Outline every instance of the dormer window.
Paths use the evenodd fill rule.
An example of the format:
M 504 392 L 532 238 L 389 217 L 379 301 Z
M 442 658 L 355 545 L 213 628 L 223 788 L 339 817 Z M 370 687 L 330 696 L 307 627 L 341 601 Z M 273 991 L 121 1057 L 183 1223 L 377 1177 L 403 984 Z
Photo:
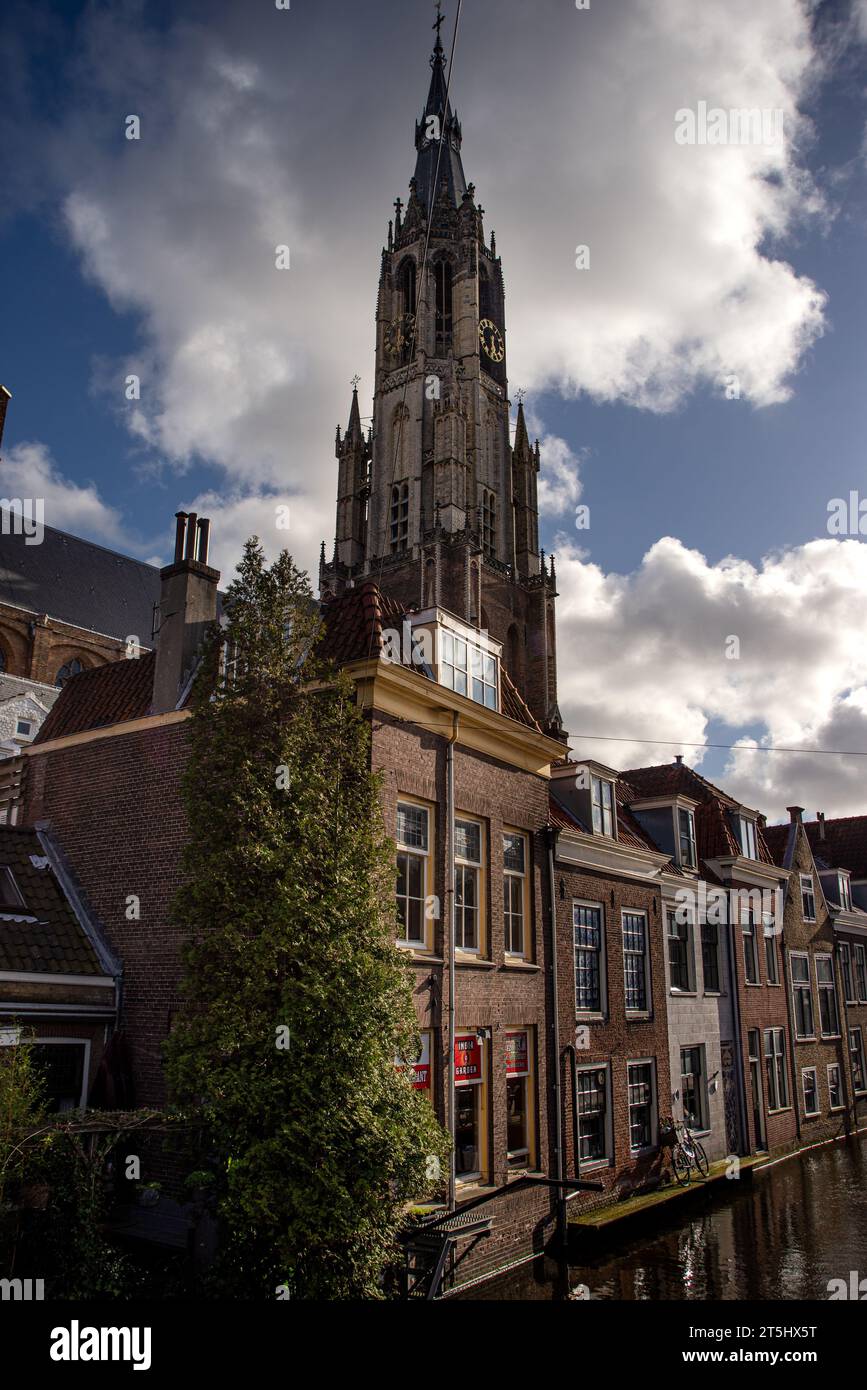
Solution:
M 599 834 L 614 837 L 614 803 L 613 786 L 611 782 L 593 775 L 591 782 L 592 821 L 594 834 Z
M 678 825 L 679 863 L 683 866 L 695 868 L 697 863 L 694 816 L 691 810 L 679 806 L 677 811 Z
M 747 858 L 758 860 L 756 821 L 739 814 L 736 819 L 737 836 L 742 855 Z
M 840 907 L 847 911 L 851 911 L 852 905 L 850 882 L 848 874 L 838 874 L 839 898 Z
M 24 901 L 11 871 L 7 866 L 0 866 L 0 911 L 10 912 L 17 912 L 24 908 Z
M 499 645 L 489 642 L 486 636 L 467 627 L 446 625 L 440 617 L 438 634 L 438 681 L 446 687 L 492 710 L 499 710 Z

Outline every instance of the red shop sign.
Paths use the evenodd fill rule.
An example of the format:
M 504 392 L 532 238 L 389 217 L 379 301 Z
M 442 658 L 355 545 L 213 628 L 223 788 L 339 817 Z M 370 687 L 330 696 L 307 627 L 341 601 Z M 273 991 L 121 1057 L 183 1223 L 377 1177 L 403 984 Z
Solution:
M 454 1056 L 455 1078 L 456 1082 L 476 1082 L 482 1080 L 481 1053 L 481 1047 L 479 1039 L 474 1035 L 464 1035 L 456 1037 L 454 1047 Z
M 412 1085 L 414 1089 L 430 1089 L 430 1038 L 428 1033 L 422 1033 L 422 1048 L 420 1057 L 413 1063 L 413 1078 Z
M 528 1041 L 527 1032 L 518 1032 L 506 1033 L 505 1040 L 506 1071 L 508 1075 L 525 1075 L 528 1071 Z

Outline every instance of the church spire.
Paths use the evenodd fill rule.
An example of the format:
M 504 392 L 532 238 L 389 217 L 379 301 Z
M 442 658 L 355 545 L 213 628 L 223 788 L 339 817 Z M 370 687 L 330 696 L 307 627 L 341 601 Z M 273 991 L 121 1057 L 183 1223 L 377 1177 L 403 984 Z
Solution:
M 429 212 L 444 180 L 451 205 L 456 207 L 460 204 L 467 187 L 461 159 L 461 129 L 457 116 L 452 113 L 448 95 L 447 61 L 440 34 L 444 18 L 438 3 L 438 18 L 433 26 L 436 30 L 436 40 L 430 63 L 432 73 L 428 96 L 421 122 L 417 122 L 415 140 L 417 155 L 415 174 L 418 197 Z M 439 158 L 439 174 L 437 179 L 437 164 Z
M 358 386 L 359 378 L 355 377 L 353 381 L 353 393 L 349 420 L 345 440 L 356 444 L 363 443 L 363 433 L 361 425 L 360 410 L 358 396 Z

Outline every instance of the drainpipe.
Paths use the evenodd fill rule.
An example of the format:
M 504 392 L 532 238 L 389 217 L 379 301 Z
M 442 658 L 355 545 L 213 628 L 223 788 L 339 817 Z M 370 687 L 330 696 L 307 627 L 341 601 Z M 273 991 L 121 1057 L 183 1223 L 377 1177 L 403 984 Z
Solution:
M 456 1203 L 456 1154 L 455 1150 L 456 1122 L 455 1051 L 456 1017 L 456 983 L 455 960 L 456 927 L 455 906 L 455 816 L 454 779 L 454 749 L 459 733 L 459 712 L 453 713 L 453 725 L 446 749 L 448 846 L 446 860 L 446 892 L 449 904 L 447 917 L 449 934 L 448 953 L 449 1004 L 448 1013 L 448 1067 L 447 1126 L 451 1139 L 448 1197 L 449 1210 L 454 1212 Z
M 750 1151 L 749 1130 L 745 1092 L 744 1059 L 737 966 L 737 960 L 734 944 L 735 925 L 729 920 L 724 934 L 726 942 L 729 984 L 731 994 L 733 1037 L 737 1060 L 735 1075 L 739 1106 L 742 1147 L 748 1155 Z M 726 915 L 731 918 L 730 912 Z
M 566 1194 L 562 1184 L 564 1180 L 563 1130 L 560 1073 L 561 1066 L 560 1051 L 557 928 L 554 851 L 557 830 L 548 824 L 546 831 L 548 858 L 549 890 L 550 938 L 552 1016 L 551 1041 L 553 1060 L 553 1097 L 555 1117 L 555 1172 L 559 1183 L 557 1205 L 557 1222 L 558 1240 L 563 1247 L 566 1237 Z
M 789 1050 L 791 1062 L 793 1099 L 797 1139 L 800 1144 L 802 1138 L 801 1103 L 801 1085 L 797 1067 L 794 1016 L 792 998 L 792 982 L 790 968 L 789 953 L 781 934 L 780 942 L 783 967 L 783 980 L 786 998 L 789 1039 Z M 812 956 L 808 956 L 808 961 L 812 962 Z M 817 1088 L 818 1086 L 818 1067 L 817 1069 Z M 811 993 L 811 1009 L 812 1007 L 812 991 Z M 812 963 L 810 969 L 812 975 Z
M 839 939 L 835 935 L 833 953 L 835 964 L 835 984 L 839 977 L 839 991 L 843 1009 L 843 1055 L 841 1061 L 842 1076 L 845 1093 L 847 1135 L 857 1131 L 857 1104 L 854 1094 L 854 1088 L 850 1086 L 850 1075 L 851 1063 L 849 1009 L 843 973 Z M 850 964 L 850 975 L 854 967 L 851 944 L 849 948 Z

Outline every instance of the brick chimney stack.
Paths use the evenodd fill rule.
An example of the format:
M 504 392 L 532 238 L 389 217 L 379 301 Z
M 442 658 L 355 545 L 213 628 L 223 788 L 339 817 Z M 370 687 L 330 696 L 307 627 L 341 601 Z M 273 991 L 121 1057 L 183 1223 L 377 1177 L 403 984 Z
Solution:
M 804 808 L 797 806 L 791 806 L 786 808 L 790 816 L 790 822 L 793 824 L 801 824 Z
M 817 811 L 816 816 L 819 829 L 819 841 L 825 841 L 825 813 L 821 811 Z
M 162 569 L 152 712 L 161 713 L 175 710 L 184 688 L 193 672 L 207 628 L 216 619 L 219 572 L 207 565 L 210 522 L 194 513 L 177 512 L 176 517 L 176 535 L 174 563 Z
M 11 398 L 11 393 L 6 387 L 0 384 L 0 446 L 2 443 L 3 433 L 8 403 Z

